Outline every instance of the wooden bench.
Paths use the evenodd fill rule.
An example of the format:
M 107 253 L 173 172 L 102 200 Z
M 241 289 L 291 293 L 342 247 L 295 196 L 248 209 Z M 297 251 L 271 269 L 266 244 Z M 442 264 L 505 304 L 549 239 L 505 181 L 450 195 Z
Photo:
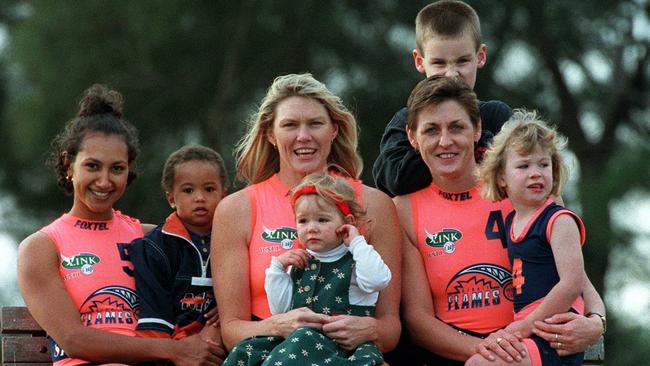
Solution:
M 0 321 L 1 319 L 2 347 L 2 366 L 18 366 L 41 365 L 39 366 L 52 365 L 44 330 L 39 326 L 25 307 L 2 307 Z M 592 346 L 586 351 L 584 365 L 604 365 L 604 347 L 602 336 L 597 343 Z
M 40 326 L 39 326 L 25 307 L 2 307 L 0 316 L 2 339 L 2 365 L 6 366 L 21 365 L 19 366 L 36 365 L 52 365 L 45 332 Z
M 584 366 L 591 365 L 604 365 L 604 359 L 605 355 L 604 348 L 604 338 L 601 336 L 597 342 L 588 348 L 585 352 L 584 360 L 583 364 Z

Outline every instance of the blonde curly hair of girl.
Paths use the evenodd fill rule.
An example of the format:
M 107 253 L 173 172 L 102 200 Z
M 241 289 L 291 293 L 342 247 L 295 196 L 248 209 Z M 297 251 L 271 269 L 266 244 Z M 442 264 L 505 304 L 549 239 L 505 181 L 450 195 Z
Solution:
M 486 152 L 479 171 L 480 178 L 483 183 L 482 194 L 484 198 L 494 201 L 498 201 L 508 198 L 504 187 L 499 184 L 500 177 L 504 174 L 507 150 L 512 149 L 522 155 L 530 154 L 538 145 L 551 156 L 553 183 L 551 195 L 560 196 L 568 175 L 568 170 L 561 155 L 567 144 L 567 139 L 541 119 L 536 111 L 530 111 L 523 109 L 515 109 L 512 116 L 503 126 L 501 130 L 494 138 L 489 148 Z

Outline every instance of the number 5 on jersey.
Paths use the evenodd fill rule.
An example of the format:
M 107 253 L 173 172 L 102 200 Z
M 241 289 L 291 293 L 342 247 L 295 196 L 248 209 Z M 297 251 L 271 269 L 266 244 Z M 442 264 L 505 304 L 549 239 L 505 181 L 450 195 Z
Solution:
M 117 245 L 118 251 L 120 255 L 120 259 L 129 263 L 131 263 L 131 260 L 128 252 L 128 248 L 130 245 L 130 243 L 117 243 Z M 134 277 L 134 271 L 131 267 L 127 266 L 122 266 L 122 270 L 130 277 Z

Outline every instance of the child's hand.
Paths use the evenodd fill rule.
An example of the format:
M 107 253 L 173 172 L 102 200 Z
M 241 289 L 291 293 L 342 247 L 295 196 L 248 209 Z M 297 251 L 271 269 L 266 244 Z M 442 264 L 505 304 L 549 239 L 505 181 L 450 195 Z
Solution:
M 219 325 L 219 318 L 218 307 L 215 306 L 215 307 L 210 310 L 204 314 L 203 315 L 206 320 L 206 326 L 218 327 Z
M 286 252 L 276 257 L 285 269 L 290 265 L 300 268 L 305 268 L 311 258 L 311 256 L 306 250 L 302 249 L 295 249 Z
M 336 230 L 337 235 L 341 236 L 343 241 L 346 246 L 349 246 L 353 239 L 358 236 L 360 235 L 358 229 L 354 226 L 350 224 L 345 224 L 341 226 Z
M 521 338 L 529 338 L 532 334 L 533 324 L 525 318 L 519 321 L 515 321 L 508 325 L 505 329 L 508 333 L 514 334 Z
M 204 341 L 209 342 L 217 349 L 217 356 L 221 358 L 218 360 L 217 364 L 221 364 L 222 360 L 227 356 L 227 351 L 222 339 L 221 334 L 220 326 L 217 319 L 217 322 L 212 325 L 205 325 L 199 333 L 199 335 Z M 218 313 L 217 316 L 218 319 Z

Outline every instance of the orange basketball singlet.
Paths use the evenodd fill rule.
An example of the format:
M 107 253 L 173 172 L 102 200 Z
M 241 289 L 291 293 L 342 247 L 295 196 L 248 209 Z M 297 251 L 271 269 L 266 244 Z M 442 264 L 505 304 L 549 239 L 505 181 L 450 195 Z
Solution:
M 128 258 L 128 246 L 133 239 L 144 236 L 139 221 L 122 214 L 118 210 L 113 210 L 113 218 L 108 221 L 88 221 L 65 214 L 50 224 L 41 229 L 55 245 L 59 254 L 60 262 L 59 271 L 65 287 L 74 304 L 79 310 L 81 323 L 87 326 L 134 337 L 139 305 L 135 290 L 135 283 L 132 274 L 133 268 Z M 50 339 L 53 362 L 57 366 L 66 366 L 87 363 L 87 361 L 69 358 L 54 340 Z
M 506 326 L 513 320 L 513 297 L 510 266 L 508 261 L 507 252 L 502 240 L 505 215 L 512 210 L 511 202 L 503 201 L 494 203 L 483 199 L 480 195 L 480 186 L 465 192 L 445 192 L 432 185 L 410 195 L 414 226 L 417 237 L 417 246 L 424 263 L 433 300 L 435 313 L 440 320 L 459 329 L 484 334 Z

